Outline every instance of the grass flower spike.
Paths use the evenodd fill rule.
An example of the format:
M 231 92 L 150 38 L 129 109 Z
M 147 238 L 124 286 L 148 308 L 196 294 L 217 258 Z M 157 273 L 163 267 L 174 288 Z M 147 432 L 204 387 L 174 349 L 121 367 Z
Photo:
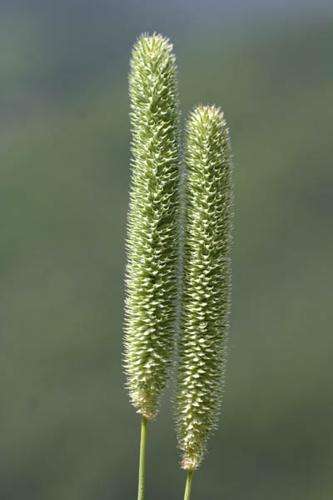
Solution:
M 135 45 L 132 54 L 129 85 L 131 106 L 132 147 L 132 172 L 127 244 L 127 279 L 125 353 L 125 362 L 127 381 L 131 402 L 142 417 L 142 433 L 140 463 L 140 474 L 143 475 L 146 432 L 147 421 L 153 419 L 157 413 L 160 394 L 166 384 L 174 343 L 177 283 L 179 152 L 179 110 L 175 59 L 170 42 L 159 34 L 141 36 Z M 139 485 L 139 499 L 143 498 L 143 484 Z
M 182 467 L 188 471 L 187 485 L 185 498 L 189 498 L 193 471 L 199 466 L 204 454 L 208 436 L 217 423 L 222 392 L 223 375 L 225 366 L 225 350 L 230 304 L 231 273 L 230 268 L 231 227 L 232 211 L 231 152 L 227 126 L 222 111 L 214 106 L 199 106 L 190 115 L 187 125 L 186 164 L 187 168 L 186 211 L 182 319 L 182 329 L 179 344 L 179 358 L 176 412 L 178 441 L 182 454 Z
M 174 342 L 174 328 L 176 295 L 178 191 L 179 175 L 178 110 L 175 60 L 170 43 L 160 35 L 141 36 L 134 48 L 131 62 L 130 85 L 132 136 L 132 179 L 131 198 L 128 221 L 127 305 L 126 309 L 127 325 L 125 346 L 126 368 L 131 400 L 138 412 L 149 419 L 153 418 L 157 411 L 158 398 L 166 383 L 167 372 Z

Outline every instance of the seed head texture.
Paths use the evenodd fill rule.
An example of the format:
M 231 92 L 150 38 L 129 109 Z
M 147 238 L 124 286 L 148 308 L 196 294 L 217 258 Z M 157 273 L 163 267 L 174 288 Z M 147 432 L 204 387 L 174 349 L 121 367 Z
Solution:
M 176 66 L 171 43 L 159 34 L 141 36 L 133 48 L 129 81 L 132 140 L 132 171 L 128 223 L 125 322 L 125 367 L 130 398 L 137 412 L 149 419 L 154 418 L 157 412 L 160 394 L 166 384 L 174 345 L 177 283 L 178 228 L 179 148 L 179 113 Z
M 214 106 L 198 106 L 190 115 L 187 125 L 186 164 L 186 200 L 184 264 L 182 308 L 177 385 L 176 412 L 178 441 L 182 454 L 182 468 L 189 470 L 197 469 L 203 457 L 208 437 L 217 424 L 222 395 L 226 348 L 226 341 L 230 303 L 231 275 L 230 256 L 232 212 L 231 151 L 228 130 L 222 111 Z

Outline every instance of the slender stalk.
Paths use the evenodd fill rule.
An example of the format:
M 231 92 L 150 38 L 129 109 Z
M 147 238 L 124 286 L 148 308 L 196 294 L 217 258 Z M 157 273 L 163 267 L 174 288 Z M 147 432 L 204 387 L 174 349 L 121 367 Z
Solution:
M 140 453 L 139 462 L 139 467 L 138 490 L 138 500 L 144 500 L 145 475 L 146 452 L 147 432 L 147 425 L 148 421 L 146 417 L 142 416 L 141 425 Z
M 193 475 L 194 470 L 188 470 L 187 473 L 186 485 L 185 489 L 184 500 L 190 500 L 191 491 Z

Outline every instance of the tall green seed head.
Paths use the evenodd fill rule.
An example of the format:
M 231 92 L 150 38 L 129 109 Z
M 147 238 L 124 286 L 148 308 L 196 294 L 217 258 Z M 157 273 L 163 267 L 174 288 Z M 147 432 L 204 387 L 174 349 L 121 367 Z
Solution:
M 128 387 L 132 403 L 140 414 L 150 419 L 156 415 L 160 394 L 166 383 L 174 343 L 175 299 L 177 288 L 178 207 L 179 155 L 178 125 L 179 119 L 178 96 L 175 59 L 170 42 L 159 34 L 141 36 L 133 48 L 129 84 L 131 111 L 132 145 L 132 170 L 127 245 L 128 250 L 125 346 L 125 363 Z
M 230 304 L 231 273 L 230 268 L 231 227 L 232 209 L 231 152 L 227 126 L 222 111 L 214 106 L 199 106 L 190 115 L 187 126 L 186 164 L 187 170 L 186 211 L 182 318 L 181 333 L 179 344 L 179 360 L 176 410 L 178 442 L 182 453 L 182 468 L 192 471 L 199 466 L 204 454 L 208 435 L 216 425 L 221 401 L 224 369 L 225 365 L 225 350 Z

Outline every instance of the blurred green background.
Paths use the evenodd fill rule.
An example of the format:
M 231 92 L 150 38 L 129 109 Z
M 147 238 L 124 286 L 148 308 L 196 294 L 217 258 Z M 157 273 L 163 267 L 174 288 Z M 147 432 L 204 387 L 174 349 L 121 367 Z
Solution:
M 332 221 L 333 203 L 332 134 L 333 112 L 333 6 L 323 1 L 245 1 L 192 0 L 149 1 L 111 0 L 0 1 L 0 298 L 0 500 L 124 500 L 136 498 L 139 419 L 129 404 L 121 365 L 126 222 L 129 182 L 129 131 L 127 81 L 130 47 L 142 31 L 159 31 L 173 39 L 178 60 L 183 119 L 193 104 L 205 101 L 223 106 L 230 125 L 234 152 L 235 220 L 233 259 L 233 306 L 226 390 L 220 428 L 209 442 L 209 453 L 194 481 L 193 500 L 329 500 L 333 498 L 333 393 Z M 167 500 L 183 498 L 184 474 L 179 469 L 169 392 L 163 397 L 161 414 L 149 432 L 147 499 Z

